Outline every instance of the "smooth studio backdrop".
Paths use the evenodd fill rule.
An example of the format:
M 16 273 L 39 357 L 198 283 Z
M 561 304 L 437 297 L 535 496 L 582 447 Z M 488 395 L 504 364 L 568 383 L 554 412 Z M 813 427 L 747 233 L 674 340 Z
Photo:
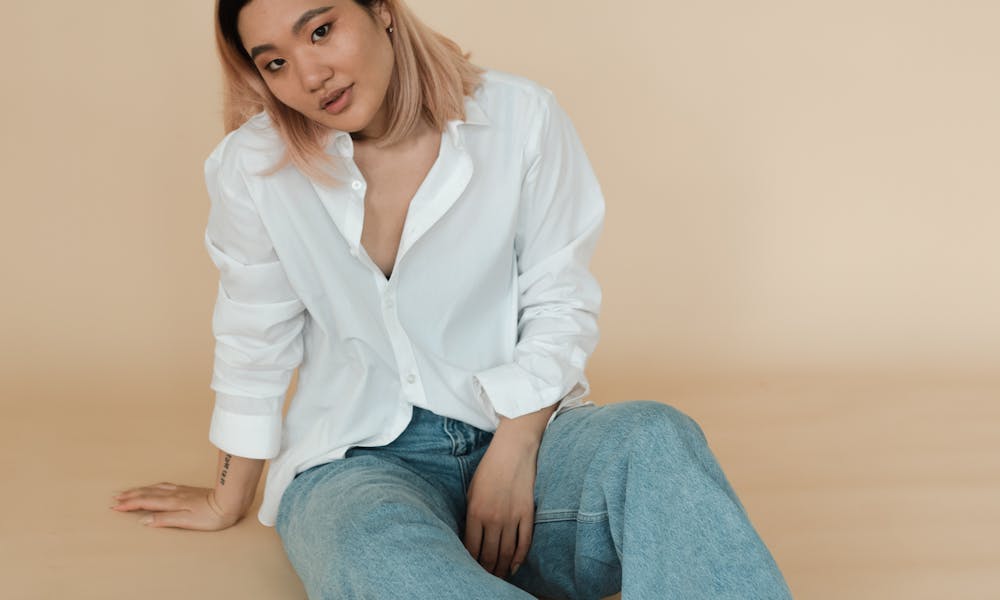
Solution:
M 528 76 L 552 89 L 575 123 L 605 191 L 608 218 L 592 267 L 603 285 L 602 339 L 588 366 L 596 403 L 648 398 L 675 405 L 697 419 L 798 598 L 981 597 L 999 588 L 1000 440 L 1000 40 L 997 2 L 797 1 L 616 2 L 511 0 L 501 3 L 412 0 L 409 5 L 429 24 L 459 42 L 479 64 Z M 210 322 L 217 275 L 201 244 L 209 203 L 202 176 L 203 159 L 222 136 L 220 72 L 214 50 L 211 3 L 204 0 L 5 2 L 0 27 L 0 123 L 2 307 L 0 465 L 8 476 L 0 518 L 0 577 L 25 597 L 125 597 L 138 586 L 145 598 L 197 588 L 270 599 L 300 592 L 273 533 L 251 518 L 220 534 L 144 529 L 104 508 L 112 491 L 163 480 L 209 486 L 217 453 L 207 440 L 213 343 Z

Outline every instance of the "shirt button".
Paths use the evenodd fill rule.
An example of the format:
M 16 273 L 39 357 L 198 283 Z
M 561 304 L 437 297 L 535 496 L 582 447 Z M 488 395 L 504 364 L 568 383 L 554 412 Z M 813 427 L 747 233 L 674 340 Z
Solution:
M 416 375 L 412 373 L 408 375 L 406 379 L 408 383 L 414 383 L 416 380 Z
M 360 190 L 363 186 L 362 182 L 358 180 L 354 180 L 351 185 L 354 190 Z

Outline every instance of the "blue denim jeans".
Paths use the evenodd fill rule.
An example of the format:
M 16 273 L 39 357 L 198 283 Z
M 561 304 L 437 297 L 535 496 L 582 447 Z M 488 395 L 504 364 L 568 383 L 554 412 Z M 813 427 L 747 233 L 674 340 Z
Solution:
M 536 512 L 530 549 L 525 562 L 513 576 L 502 578 L 490 574 L 469 554 L 463 543 L 467 488 L 493 434 L 415 406 L 409 427 L 388 446 L 351 448 L 345 458 L 318 465 L 298 474 L 282 496 L 275 525 L 290 561 L 312 599 L 529 599 L 535 596 L 594 600 L 622 592 L 622 600 L 681 599 L 786 599 L 792 597 L 780 571 L 727 480 L 696 421 L 671 406 L 651 400 L 634 400 L 603 406 L 585 405 L 569 409 L 551 422 L 540 444 L 534 493 Z

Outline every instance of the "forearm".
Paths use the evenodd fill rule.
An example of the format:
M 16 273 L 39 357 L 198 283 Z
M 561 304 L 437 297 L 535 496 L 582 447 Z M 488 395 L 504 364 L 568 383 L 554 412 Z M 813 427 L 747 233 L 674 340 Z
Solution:
M 227 513 L 244 515 L 253 502 L 265 460 L 236 456 L 220 450 L 218 458 L 217 474 L 214 495 L 220 509 Z
M 512 419 L 499 415 L 500 423 L 494 435 L 494 440 L 507 440 L 531 443 L 536 445 L 540 444 L 547 422 L 558 406 L 559 402 L 535 412 L 526 414 L 516 418 Z

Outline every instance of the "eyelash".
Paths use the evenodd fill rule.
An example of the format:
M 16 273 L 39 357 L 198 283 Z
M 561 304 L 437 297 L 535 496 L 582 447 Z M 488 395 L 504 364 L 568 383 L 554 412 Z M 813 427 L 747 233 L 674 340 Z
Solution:
M 316 29 L 311 33 L 314 35 L 319 31 L 326 28 L 325 33 L 320 37 L 324 38 L 328 36 L 331 28 L 332 28 L 332 22 L 327 22 Z M 264 70 L 274 73 L 278 69 L 270 69 L 271 64 L 278 60 L 285 60 L 283 59 L 275 59 L 270 61 L 264 66 Z

